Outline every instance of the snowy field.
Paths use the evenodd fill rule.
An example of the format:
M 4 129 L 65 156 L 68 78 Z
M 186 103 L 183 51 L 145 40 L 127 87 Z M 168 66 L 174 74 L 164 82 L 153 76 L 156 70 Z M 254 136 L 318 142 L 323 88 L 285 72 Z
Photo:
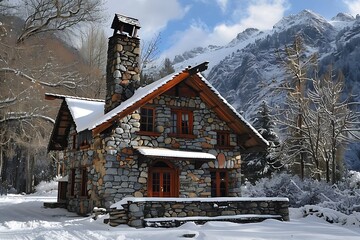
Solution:
M 270 239 L 285 240 L 294 239 L 303 240 L 307 239 L 328 240 L 337 239 L 356 240 L 360 239 L 360 227 L 345 227 L 334 224 L 330 224 L 321 219 L 313 216 L 301 218 L 297 209 L 291 209 L 291 222 L 282 222 L 275 220 L 267 220 L 261 223 L 245 224 L 239 224 L 223 222 L 213 222 L 202 225 L 196 225 L 192 223 L 188 223 L 178 228 L 168 229 L 149 228 L 141 229 L 136 229 L 125 226 L 114 228 L 102 223 L 103 219 L 94 220 L 90 217 L 80 217 L 63 209 L 47 209 L 43 207 L 43 202 L 52 202 L 56 201 L 56 190 L 50 194 L 16 195 L 0 196 L 0 240 L 30 239 L 60 240 L 92 239 L 141 240 L 145 239 L 158 240 L 185 239 L 206 239 L 213 240 L 242 239 L 261 240 Z M 190 234 L 194 237 L 189 238 Z

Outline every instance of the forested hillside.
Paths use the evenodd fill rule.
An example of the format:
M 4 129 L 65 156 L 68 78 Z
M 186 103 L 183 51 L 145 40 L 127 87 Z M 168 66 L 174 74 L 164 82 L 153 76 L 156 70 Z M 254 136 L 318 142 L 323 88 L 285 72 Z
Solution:
M 34 17 L 37 11 L 41 11 L 41 8 L 51 7 L 55 8 L 51 1 L 42 6 L 27 5 L 29 17 L 25 20 L 12 15 L 12 3 L 0 4 L 0 80 L 1 84 L 0 92 L 0 185 L 4 188 L 12 188 L 19 192 L 32 192 L 34 183 L 40 180 L 51 178 L 56 174 L 55 169 L 58 158 L 47 154 L 47 145 L 52 129 L 59 103 L 52 101 L 45 101 L 44 94 L 48 92 L 86 97 L 99 98 L 103 97 L 103 72 L 87 57 L 85 53 L 92 50 L 93 45 L 79 51 L 70 45 L 68 36 L 55 24 L 41 25 L 49 16 L 42 14 L 42 21 Z M 85 32 L 81 40 L 84 46 L 88 43 L 89 36 L 84 36 L 89 32 Z M 59 9 L 59 14 L 66 13 L 66 9 Z M 85 6 L 79 5 L 80 9 Z

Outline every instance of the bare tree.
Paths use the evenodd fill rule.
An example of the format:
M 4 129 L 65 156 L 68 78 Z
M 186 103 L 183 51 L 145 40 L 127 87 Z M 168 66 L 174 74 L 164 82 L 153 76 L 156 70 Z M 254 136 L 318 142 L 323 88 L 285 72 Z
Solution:
M 86 30 L 81 33 L 81 46 L 79 51 L 81 55 L 88 64 L 92 67 L 96 67 L 100 69 L 104 72 L 106 68 L 107 54 L 107 38 L 103 29 L 98 25 L 93 25 L 87 26 Z
M 148 84 L 154 81 L 158 74 L 156 73 L 156 69 L 154 68 L 150 68 L 152 62 L 154 62 L 158 56 L 159 52 L 159 44 L 161 39 L 160 34 L 155 35 L 151 40 L 146 42 L 144 41 L 141 42 L 141 47 L 140 66 L 141 84 L 144 85 Z
M 303 178 L 304 176 L 313 177 L 330 181 L 330 172 L 332 175 L 332 183 L 337 180 L 336 173 L 340 173 L 342 162 L 342 151 L 346 146 L 346 144 L 356 139 L 359 129 L 355 128 L 359 118 L 359 113 L 350 110 L 351 106 L 355 104 L 348 99 L 342 99 L 343 87 L 343 79 L 340 73 L 338 79 L 334 80 L 334 75 L 331 69 L 323 77 L 319 77 L 316 68 L 317 63 L 316 54 L 306 56 L 304 47 L 302 46 L 301 39 L 297 38 L 292 47 L 285 49 L 285 56 L 282 60 L 293 81 L 286 81 L 276 89 L 286 91 L 286 100 L 284 109 L 281 109 L 279 116 L 276 120 L 284 127 L 286 136 L 282 146 L 283 159 L 285 163 L 292 165 L 295 172 Z
M 359 113 L 351 110 L 352 105 L 360 104 L 351 101 L 349 97 L 344 99 L 342 95 L 344 88 L 344 78 L 340 71 L 336 79 L 333 73 L 333 71 L 330 67 L 328 71 L 322 78 L 317 78 L 312 82 L 313 90 L 309 90 L 308 93 L 309 98 L 313 106 L 312 122 L 316 122 L 316 127 L 311 128 L 313 131 L 313 135 L 316 136 L 316 151 L 319 155 L 318 158 L 324 163 L 321 170 L 326 173 L 326 179 L 329 183 L 331 174 L 331 180 L 333 184 L 339 179 L 340 171 L 344 163 L 341 160 L 343 151 L 347 145 L 353 141 L 360 140 L 360 129 L 355 127 L 359 120 Z
M 101 13 L 102 9 L 102 1 L 94 0 L 21 0 L 21 6 L 26 7 L 24 8 L 26 18 L 24 24 L 22 32 L 16 41 L 21 42 L 30 37 L 45 32 L 49 32 L 62 31 L 70 28 L 82 23 L 97 22 L 102 19 Z
M 304 49 L 302 40 L 300 36 L 297 35 L 292 46 L 286 46 L 283 52 L 284 53 L 278 52 L 279 57 L 286 70 L 289 75 L 290 80 L 286 80 L 276 89 L 286 91 L 286 107 L 279 116 L 284 117 L 280 121 L 288 130 L 288 137 L 285 142 L 284 140 L 283 147 L 286 151 L 287 158 L 291 160 L 296 169 L 294 170 L 300 173 L 302 179 L 305 175 L 306 155 L 308 147 L 305 139 L 303 127 L 304 127 L 303 123 L 304 111 L 307 109 L 308 101 L 305 94 L 306 90 L 306 84 L 309 79 L 307 75 L 309 70 L 313 67 L 316 60 L 316 56 L 314 53 L 308 57 L 304 54 Z
M 79 51 L 81 55 L 86 62 L 90 68 L 88 73 L 86 77 L 87 82 L 88 82 L 92 92 L 96 98 L 103 98 L 105 91 L 105 75 L 107 60 L 107 38 L 104 31 L 100 26 L 96 25 L 92 25 L 85 29 L 81 34 L 81 47 Z
M 23 30 L 19 32 L 19 28 L 6 22 L 6 17 L 0 25 L 0 79 L 1 83 L 0 94 L 0 182 L 11 183 L 22 191 L 31 192 L 34 173 L 34 162 L 39 155 L 43 156 L 51 129 L 53 125 L 56 108 L 43 101 L 44 92 L 54 91 L 58 93 L 87 96 L 93 96 L 87 76 L 89 67 L 79 62 L 79 58 L 64 44 L 51 33 L 60 30 L 67 29 L 79 23 L 89 20 L 96 20 L 97 10 L 100 5 L 99 1 L 57 1 L 31 0 L 23 1 L 28 13 Z M 23 44 L 16 44 L 19 40 Z
M 146 68 L 147 64 L 149 64 L 153 62 L 157 57 L 159 53 L 159 46 L 161 38 L 161 36 L 159 32 L 157 35 L 156 35 L 149 41 L 148 42 L 142 41 L 142 47 L 140 61 L 140 68 L 142 69 Z

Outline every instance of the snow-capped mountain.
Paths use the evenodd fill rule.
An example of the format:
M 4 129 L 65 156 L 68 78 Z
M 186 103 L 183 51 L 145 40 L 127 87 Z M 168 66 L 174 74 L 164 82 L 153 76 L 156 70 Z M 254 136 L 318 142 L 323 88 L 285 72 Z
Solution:
M 296 35 L 302 36 L 306 50 L 306 54 L 318 53 L 320 74 L 325 72 L 330 65 L 337 71 L 341 70 L 346 80 L 346 94 L 352 93 L 357 95 L 360 91 L 360 17 L 355 18 L 350 15 L 341 13 L 329 20 L 309 10 L 304 10 L 299 13 L 285 17 L 272 27 L 273 29 L 266 31 L 260 31 L 256 29 L 248 29 L 241 33 L 227 45 L 219 47 L 204 47 L 192 50 L 175 57 L 175 68 L 180 69 L 190 65 L 193 66 L 204 61 L 210 61 L 209 68 L 205 73 L 208 79 L 237 110 L 243 112 L 244 116 L 251 121 L 252 114 L 256 112 L 260 103 L 265 100 L 273 106 L 283 101 L 282 97 L 272 93 L 271 85 L 287 76 L 276 51 L 292 44 Z M 355 96 L 353 100 L 360 102 L 360 96 Z
M 355 18 L 348 14 L 340 13 L 331 20 L 327 20 L 321 16 L 308 10 L 304 10 L 300 13 L 285 17 L 276 24 L 272 30 L 262 31 L 251 28 L 240 33 L 229 44 L 222 46 L 199 47 L 174 57 L 174 69 L 180 69 L 198 64 L 204 61 L 210 61 L 208 70 L 204 74 L 238 111 L 242 111 L 248 116 L 254 112 L 260 102 L 264 99 L 274 103 L 278 100 L 271 93 L 271 89 L 267 87 L 271 82 L 284 78 L 286 74 L 276 54 L 277 50 L 293 43 L 296 35 L 301 35 L 304 41 L 307 54 L 318 53 L 321 72 L 325 71 L 329 65 L 342 71 L 347 80 L 347 85 L 351 84 L 352 92 L 355 93 L 360 87 L 360 67 L 360 43 L 360 18 Z

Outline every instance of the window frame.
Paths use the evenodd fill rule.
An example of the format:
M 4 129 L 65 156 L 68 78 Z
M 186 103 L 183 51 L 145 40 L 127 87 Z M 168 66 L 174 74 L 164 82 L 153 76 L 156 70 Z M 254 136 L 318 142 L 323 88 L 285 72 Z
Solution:
M 196 138 L 193 134 L 193 121 L 194 123 L 193 116 L 193 111 L 189 110 L 177 109 L 171 109 L 171 117 L 170 121 L 171 125 L 170 124 L 171 129 L 169 135 L 169 136 L 187 138 Z M 187 114 L 188 116 L 188 124 L 187 129 L 188 129 L 187 133 L 184 133 L 183 124 L 183 115 L 184 115 Z M 173 118 L 174 114 L 176 114 L 176 119 Z M 176 123 L 176 126 L 174 126 L 174 123 Z M 175 128 L 176 132 L 173 132 Z
M 90 144 L 92 141 L 92 132 L 89 130 L 85 130 L 78 133 L 77 141 L 78 147 L 81 150 L 90 148 Z
M 75 183 L 76 177 L 76 170 L 75 168 L 71 168 L 70 171 L 71 176 L 70 179 L 71 179 L 70 186 L 70 193 L 69 191 L 70 197 L 75 197 L 75 185 L 76 181 Z
M 87 169 L 86 167 L 82 167 L 80 168 L 81 172 L 81 181 L 80 188 L 79 197 L 86 197 L 87 199 L 88 195 L 87 186 L 88 177 L 87 173 Z
M 140 131 L 138 132 L 139 134 L 150 135 L 157 135 L 157 133 L 155 131 L 155 117 L 156 113 L 155 112 L 155 108 L 153 107 L 141 107 L 140 110 Z M 146 115 L 147 121 L 145 124 L 143 121 L 143 116 L 145 115 L 142 115 L 142 110 L 146 110 L 145 109 L 147 110 L 147 114 L 150 109 L 152 112 L 152 116 Z M 152 127 L 151 132 L 148 128 L 149 123 L 148 119 L 152 119 Z M 143 126 L 148 126 L 144 128 L 146 129 L 143 129 Z
M 78 137 L 77 133 L 73 133 L 72 136 L 72 148 L 70 149 L 74 150 L 77 150 L 78 148 Z
M 219 148 L 223 148 L 221 149 L 228 148 L 232 148 L 232 146 L 230 144 L 230 132 L 228 131 L 217 131 L 216 140 L 216 147 Z M 223 137 L 221 140 L 220 137 L 223 136 Z

